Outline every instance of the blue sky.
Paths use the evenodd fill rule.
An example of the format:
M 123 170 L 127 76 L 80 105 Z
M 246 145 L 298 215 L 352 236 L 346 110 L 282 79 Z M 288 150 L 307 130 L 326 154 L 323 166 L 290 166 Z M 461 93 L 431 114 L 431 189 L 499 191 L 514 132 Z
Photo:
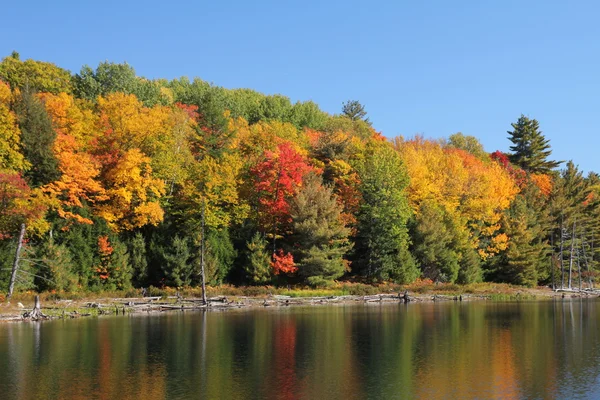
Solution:
M 508 150 L 507 129 L 522 113 L 538 120 L 546 137 L 550 139 L 554 159 L 573 159 L 584 171 L 600 171 L 598 113 L 600 102 L 600 4 L 592 1 L 360 1 L 245 1 L 106 1 L 100 2 L 78 1 L 12 1 L 4 5 L 0 36 L 0 56 L 4 56 L 16 49 L 22 57 L 50 61 L 77 73 L 84 63 L 94 67 L 101 61 L 129 62 L 139 74 L 151 78 L 198 77 L 229 88 L 246 87 L 266 93 L 280 93 L 296 100 L 314 100 L 327 112 L 338 113 L 344 100 L 355 99 L 364 104 L 374 127 L 388 136 L 422 134 L 427 137 L 446 137 L 458 131 L 478 137 L 488 151 Z

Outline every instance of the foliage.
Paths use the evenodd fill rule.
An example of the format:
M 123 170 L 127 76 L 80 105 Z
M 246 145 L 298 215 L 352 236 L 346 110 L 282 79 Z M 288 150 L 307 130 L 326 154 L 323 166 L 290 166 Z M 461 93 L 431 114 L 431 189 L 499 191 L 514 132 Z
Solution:
M 10 84 L 13 89 L 17 88 L 57 94 L 62 92 L 67 93 L 71 93 L 71 76 L 69 72 L 51 63 L 29 59 L 25 61 L 21 61 L 17 53 L 13 53 L 12 55 L 5 58 L 0 63 L 0 79 Z
M 21 59 L 14 53 L 0 62 L 0 253 L 4 267 L 9 269 L 19 225 L 27 224 L 27 253 L 37 255 L 26 265 L 41 278 L 24 280 L 19 288 L 62 291 L 93 289 L 131 291 L 131 285 L 160 287 L 164 293 L 175 293 L 165 286 L 198 290 L 201 240 L 204 235 L 206 276 L 209 286 L 233 283 L 319 286 L 340 293 L 370 293 L 374 286 L 335 282 L 341 280 L 368 282 L 393 290 L 422 277 L 415 288 L 441 287 L 450 291 L 483 279 L 532 286 L 543 284 L 573 285 L 573 279 L 590 288 L 600 273 L 600 177 L 592 171 L 586 178 L 572 161 L 560 171 L 537 121 L 521 116 L 510 131 L 511 153 L 487 153 L 475 137 L 457 133 L 444 140 L 395 138 L 391 143 L 371 126 L 364 107 L 357 101 L 347 101 L 339 115 L 327 115 L 312 101 L 294 103 L 281 94 L 266 95 L 249 89 L 225 89 L 197 78 L 147 79 L 137 75 L 131 65 L 103 62 L 95 68 L 84 66 L 76 76 L 50 63 Z M 281 287 L 246 289 L 259 294 L 286 292 Z M 0 272 L 0 285 L 7 285 L 8 273 Z
M 370 141 L 367 145 L 363 154 L 354 161 L 361 182 L 359 187 L 363 199 L 358 216 L 358 230 L 356 239 L 355 261 L 359 272 L 374 280 L 391 280 L 402 283 L 413 282 L 418 276 L 419 272 L 408 249 L 410 241 L 406 225 L 411 214 L 406 193 L 409 179 L 402 161 L 392 147 L 386 143 Z
M 347 269 L 347 262 L 344 257 L 351 247 L 348 237 L 350 233 L 349 229 L 345 227 L 342 218 L 342 210 L 331 189 L 323 186 L 319 176 L 312 174 L 305 179 L 303 186 L 291 202 L 292 236 L 294 260 L 298 268 L 297 273 L 310 283 L 328 281 L 341 277 Z
M 548 160 L 551 153 L 549 140 L 544 137 L 539 129 L 539 124 L 537 120 L 532 120 L 522 114 L 516 123 L 512 123 L 513 131 L 508 131 L 509 139 L 513 144 L 509 149 L 513 152 L 510 156 L 510 160 L 513 164 L 517 165 L 527 172 L 538 173 L 547 173 L 559 166 L 561 162 Z
M 260 285 L 268 283 L 271 278 L 271 254 L 267 248 L 268 243 L 264 237 L 257 231 L 252 238 L 247 244 L 247 260 L 244 268 L 247 276 L 251 283 Z

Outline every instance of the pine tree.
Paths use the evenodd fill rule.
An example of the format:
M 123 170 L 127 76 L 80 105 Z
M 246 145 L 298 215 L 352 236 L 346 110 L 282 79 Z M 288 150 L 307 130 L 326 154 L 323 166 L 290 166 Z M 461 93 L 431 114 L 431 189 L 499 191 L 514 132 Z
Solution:
M 350 120 L 355 121 L 362 120 L 369 124 L 370 124 L 369 118 L 365 118 L 367 114 L 363 105 L 359 101 L 355 100 L 349 100 L 343 104 L 342 110 L 342 114 L 350 119 Z
M 148 275 L 148 262 L 146 252 L 146 245 L 144 237 L 141 233 L 137 232 L 129 242 L 130 260 L 133 273 L 133 279 L 136 285 L 143 285 L 147 281 Z
M 32 187 L 38 187 L 56 180 L 61 176 L 58 170 L 58 162 L 54 154 L 53 149 L 54 142 L 56 138 L 56 134 L 52 127 L 50 119 L 41 101 L 36 97 L 32 91 L 24 90 L 15 107 L 21 132 L 21 142 L 24 155 L 31 167 L 25 174 Z
M 509 148 L 513 153 L 509 156 L 510 160 L 513 164 L 517 165 L 527 172 L 545 174 L 558 167 L 563 162 L 547 160 L 551 153 L 549 140 L 544 137 L 539 129 L 539 124 L 537 120 L 531 120 L 522 114 L 516 123 L 512 123 L 513 131 L 508 131 L 510 141 L 515 144 Z
M 206 280 L 208 284 L 215 285 L 220 285 L 229 273 L 232 267 L 237 254 L 234 248 L 230 238 L 228 229 L 210 230 L 207 235 L 205 244 L 206 246 Z
M 445 282 L 455 282 L 458 276 L 459 266 L 459 255 L 452 245 L 454 238 L 454 234 L 449 216 L 444 212 L 442 208 L 430 202 L 425 202 L 421 205 L 419 215 L 415 218 L 412 230 L 413 247 L 412 251 L 424 277 L 434 281 Z
M 189 243 L 186 239 L 176 235 L 168 247 L 164 247 L 153 238 L 150 244 L 151 250 L 155 255 L 156 258 L 162 259 L 161 268 L 166 279 L 166 284 L 177 287 L 190 285 L 192 281 L 193 266 L 190 260 L 191 254 Z
M 358 216 L 358 229 L 354 254 L 357 271 L 373 280 L 393 280 L 400 283 L 412 282 L 418 277 L 419 271 L 408 248 L 410 240 L 408 235 L 407 222 L 411 215 L 405 190 L 408 185 L 408 175 L 405 167 L 398 154 L 387 142 L 368 142 L 364 154 L 353 162 L 360 178 L 360 189 L 363 199 Z
M 268 241 L 257 231 L 250 241 L 247 242 L 247 261 L 244 265 L 244 269 L 249 280 L 255 284 L 265 284 L 271 280 L 271 253 L 268 248 Z
M 344 274 L 346 264 L 344 257 L 351 246 L 348 238 L 350 231 L 343 223 L 341 217 L 341 207 L 331 189 L 323 186 L 320 177 L 313 173 L 306 177 L 302 187 L 295 197 L 291 202 L 291 212 L 293 231 L 292 241 L 294 245 L 293 256 L 298 269 L 298 275 L 305 279 L 311 285 L 318 286 L 338 278 Z

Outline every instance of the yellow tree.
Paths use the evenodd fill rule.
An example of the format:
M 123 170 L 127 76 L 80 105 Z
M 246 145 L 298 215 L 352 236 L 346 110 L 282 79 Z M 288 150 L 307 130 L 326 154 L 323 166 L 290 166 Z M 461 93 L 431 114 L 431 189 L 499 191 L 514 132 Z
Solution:
M 400 153 L 409 171 L 410 183 L 408 190 L 409 202 L 415 213 L 419 214 L 421 202 L 428 201 L 441 205 L 446 213 L 453 217 L 460 225 L 469 230 L 473 246 L 478 249 L 481 257 L 485 258 L 506 247 L 506 236 L 495 234 L 500 227 L 499 223 L 503 210 L 507 209 L 519 190 L 508 173 L 495 162 L 482 160 L 467 152 L 456 148 L 444 148 L 437 142 L 418 137 L 412 140 L 395 139 L 394 143 L 396 148 Z
M 149 224 L 156 225 L 163 220 L 164 213 L 158 201 L 165 193 L 164 181 L 153 177 L 149 157 L 144 156 L 140 150 L 134 148 L 124 152 L 112 167 L 104 173 L 103 177 L 106 187 L 107 199 L 96 206 L 96 211 L 99 216 L 105 219 L 109 227 L 115 231 L 129 230 Z
M 9 86 L 0 80 L 0 169 L 4 169 L 16 171 L 20 171 L 28 168 L 28 164 L 20 150 L 20 138 L 21 134 L 17 122 L 17 117 L 10 109 L 10 104 L 12 96 Z
M 57 139 L 54 143 L 54 152 L 59 164 L 61 178 L 44 186 L 44 191 L 56 200 L 54 204 L 57 212 L 61 217 L 81 223 L 92 224 L 91 220 L 80 215 L 74 208 L 82 208 L 85 201 L 91 205 L 107 199 L 105 190 L 100 181 L 100 163 L 87 151 L 89 143 L 97 137 L 97 119 L 91 111 L 80 108 L 73 98 L 64 93 L 57 95 L 43 94 L 42 99 L 48 113 L 51 118 L 53 127 L 57 134 Z

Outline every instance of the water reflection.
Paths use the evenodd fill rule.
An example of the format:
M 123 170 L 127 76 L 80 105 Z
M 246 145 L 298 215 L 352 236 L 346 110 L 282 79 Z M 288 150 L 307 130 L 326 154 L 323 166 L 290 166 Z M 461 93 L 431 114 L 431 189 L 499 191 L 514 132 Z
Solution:
M 487 398 L 600 398 L 600 332 L 596 323 L 600 313 L 600 302 L 593 300 L 561 300 L 538 303 L 470 303 L 374 305 L 292 308 L 212 313 L 171 313 L 154 316 L 113 317 L 72 321 L 56 321 L 39 324 L 5 324 L 0 326 L 0 392 L 3 398 L 16 399 L 54 398 L 59 399 L 156 399 L 171 398 L 276 399 Z

